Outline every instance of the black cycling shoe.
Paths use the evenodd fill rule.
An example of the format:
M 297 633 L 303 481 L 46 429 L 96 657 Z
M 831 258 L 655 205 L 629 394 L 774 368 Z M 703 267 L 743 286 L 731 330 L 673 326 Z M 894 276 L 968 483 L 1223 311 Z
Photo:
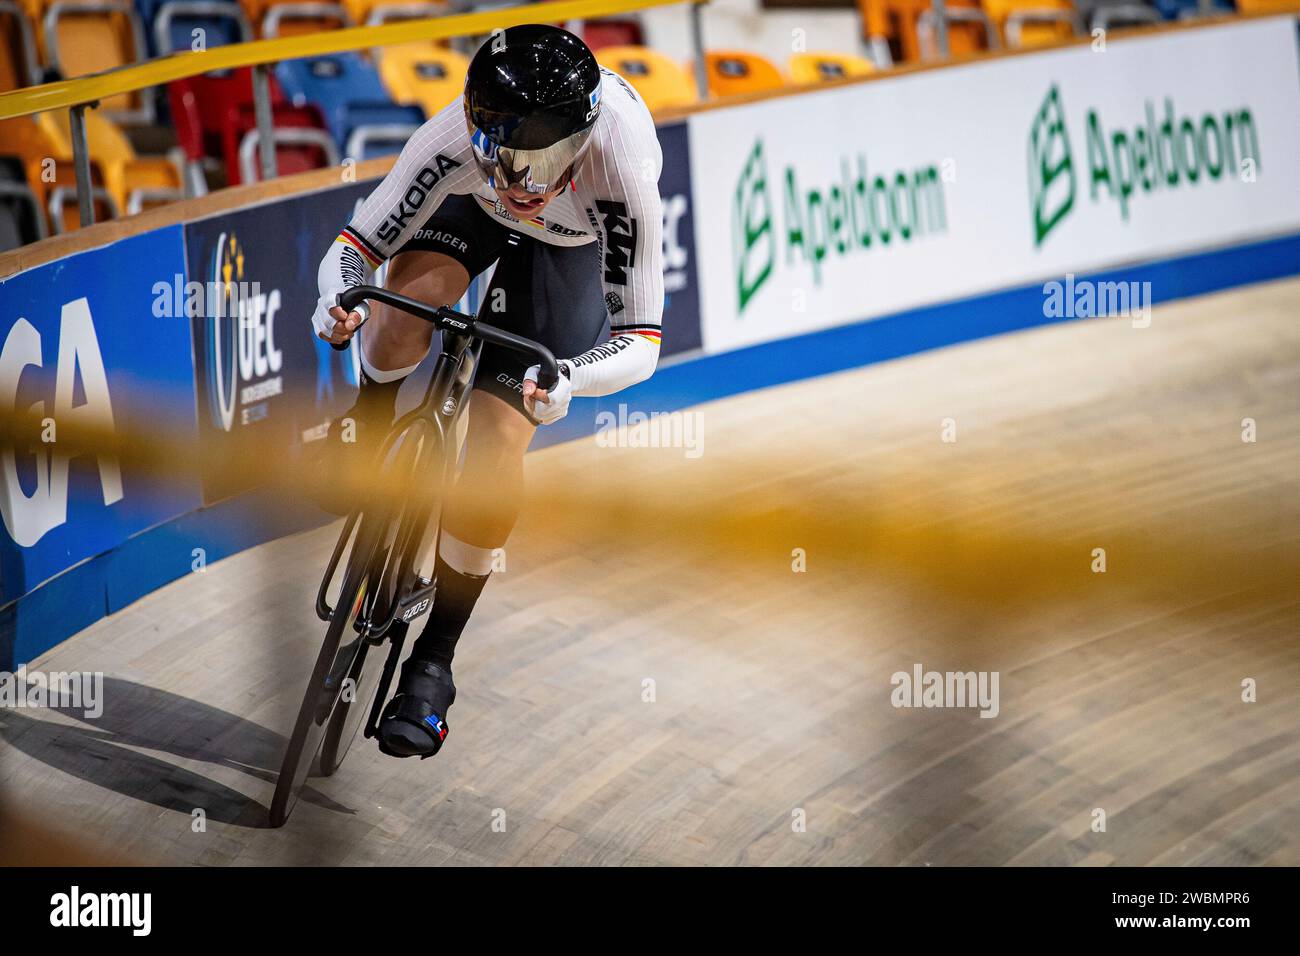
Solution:
M 397 757 L 419 756 L 423 759 L 435 755 L 440 749 L 448 733 L 447 712 L 457 695 L 450 671 L 434 663 L 411 659 L 404 664 L 397 694 L 386 706 L 379 721 L 378 740 L 380 752 Z

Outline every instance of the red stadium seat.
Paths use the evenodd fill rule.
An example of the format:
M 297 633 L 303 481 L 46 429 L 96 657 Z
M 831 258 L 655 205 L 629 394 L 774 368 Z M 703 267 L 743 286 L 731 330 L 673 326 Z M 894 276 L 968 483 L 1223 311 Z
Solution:
M 588 47 L 594 51 L 609 46 L 645 45 L 644 33 L 639 20 L 630 18 L 616 19 L 589 19 L 583 22 L 581 33 L 582 38 Z
M 312 106 L 299 106 L 284 103 L 273 106 L 273 124 L 276 141 L 277 170 L 281 176 L 336 165 L 339 161 L 337 150 L 318 109 Z M 255 148 L 257 132 L 253 106 L 249 104 L 229 110 L 223 133 L 223 152 L 230 185 L 255 181 L 260 178 Z
M 252 77 L 251 69 L 245 68 L 182 79 L 169 84 L 168 93 L 178 141 L 189 160 L 196 161 L 206 157 L 222 156 L 222 128 L 228 110 L 253 102 Z M 271 90 L 273 103 L 283 103 L 284 99 L 272 77 Z
M 173 82 L 168 89 L 178 141 L 191 164 L 199 164 L 207 157 L 224 159 L 228 184 L 246 181 L 240 148 L 247 150 L 245 139 L 256 129 L 251 70 L 246 68 L 194 77 Z M 275 129 L 295 131 L 277 138 L 277 155 L 280 172 L 287 173 L 328 165 L 334 156 L 332 144 L 297 142 L 305 138 L 301 131 L 315 130 L 328 142 L 321 116 L 314 107 L 290 105 L 273 76 L 270 80 L 273 120 Z

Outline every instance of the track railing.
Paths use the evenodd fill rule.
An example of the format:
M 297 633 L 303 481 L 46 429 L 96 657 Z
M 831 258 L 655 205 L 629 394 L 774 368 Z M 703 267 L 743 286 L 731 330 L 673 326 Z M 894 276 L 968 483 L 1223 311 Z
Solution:
M 136 92 L 178 80 L 219 70 L 252 67 L 261 174 L 265 180 L 277 175 L 268 67 L 280 61 L 420 41 L 489 33 L 495 30 L 526 23 L 579 20 L 687 2 L 691 4 L 692 32 L 697 68 L 696 83 L 704 84 L 700 6 L 708 0 L 555 0 L 547 2 L 445 16 L 226 45 L 200 51 L 185 51 L 94 74 L 0 94 L 0 121 L 66 107 L 70 113 L 70 128 L 81 224 L 94 223 L 94 201 L 84 111 L 113 96 Z

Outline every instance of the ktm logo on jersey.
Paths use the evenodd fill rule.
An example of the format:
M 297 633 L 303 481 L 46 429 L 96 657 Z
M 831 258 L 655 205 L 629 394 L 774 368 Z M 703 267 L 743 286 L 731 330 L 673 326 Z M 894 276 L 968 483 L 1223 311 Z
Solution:
M 390 245 L 401 233 L 423 204 L 429 191 L 451 170 L 460 167 L 460 163 L 440 153 L 435 157 L 436 168 L 432 164 L 421 169 L 395 209 L 381 225 L 377 232 L 378 239 Z
M 604 234 L 604 278 L 606 282 L 623 285 L 627 283 L 627 268 L 634 267 L 637 239 L 637 220 L 629 215 L 625 204 L 617 201 L 597 200 L 595 204 L 601 215 Z

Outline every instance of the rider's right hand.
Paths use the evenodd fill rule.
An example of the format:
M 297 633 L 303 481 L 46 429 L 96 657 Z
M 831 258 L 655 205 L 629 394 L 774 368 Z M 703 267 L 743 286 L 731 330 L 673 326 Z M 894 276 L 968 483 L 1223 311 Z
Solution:
M 333 344 L 342 344 L 349 341 L 362 321 L 361 315 L 355 311 L 348 313 L 341 307 L 336 305 L 327 307 L 327 300 L 321 299 L 313 316 L 313 321 L 318 337 Z

